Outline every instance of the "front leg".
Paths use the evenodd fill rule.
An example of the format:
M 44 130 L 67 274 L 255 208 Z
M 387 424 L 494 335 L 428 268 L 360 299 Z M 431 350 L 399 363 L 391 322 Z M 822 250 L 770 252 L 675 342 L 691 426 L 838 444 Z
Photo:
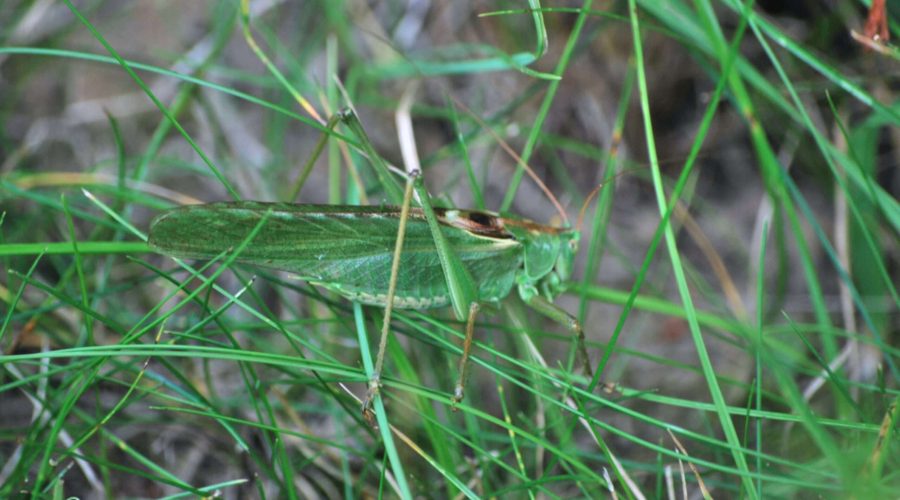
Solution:
M 586 340 L 584 332 L 580 324 L 577 319 L 563 309 L 543 297 L 533 285 L 519 284 L 519 290 L 520 296 L 527 305 L 546 317 L 564 326 L 575 335 L 577 344 L 578 356 L 581 360 L 584 373 L 589 379 L 593 378 L 593 371 L 591 367 L 586 345 Z

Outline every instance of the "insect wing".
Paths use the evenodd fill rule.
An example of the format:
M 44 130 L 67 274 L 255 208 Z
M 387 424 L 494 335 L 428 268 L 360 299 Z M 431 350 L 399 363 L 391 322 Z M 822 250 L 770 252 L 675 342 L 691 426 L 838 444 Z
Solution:
M 211 258 L 241 245 L 268 212 L 268 217 L 256 236 L 236 259 L 241 262 L 287 271 L 303 279 L 321 284 L 362 303 L 381 305 L 385 302 L 399 220 L 399 208 L 326 205 L 303 205 L 249 202 L 232 202 L 181 207 L 162 214 L 151 225 L 149 244 L 158 252 L 182 258 Z M 450 297 L 432 236 L 421 213 L 415 213 L 408 221 L 401 259 L 395 303 L 396 307 L 419 308 L 449 305 Z M 516 240 L 477 235 L 457 227 L 445 226 L 443 231 L 451 246 L 478 282 L 480 300 L 491 301 L 499 300 L 509 293 L 522 260 L 521 248 Z

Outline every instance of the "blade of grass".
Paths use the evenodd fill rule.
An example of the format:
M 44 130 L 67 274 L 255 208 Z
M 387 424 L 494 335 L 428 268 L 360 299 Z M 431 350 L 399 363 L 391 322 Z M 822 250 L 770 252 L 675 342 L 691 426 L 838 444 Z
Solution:
M 726 402 L 719 386 L 716 373 L 711 361 L 697 320 L 692 298 L 686 282 L 679 252 L 671 225 L 666 224 L 665 228 L 666 244 L 678 288 L 686 310 L 688 324 L 710 393 L 715 405 L 721 427 L 727 441 L 731 448 L 731 453 L 740 473 L 744 493 L 753 499 L 758 497 L 755 485 L 750 478 L 750 474 L 740 441 L 728 412 Z M 636 4 L 636 0 L 629 0 L 629 7 L 636 61 L 638 87 L 644 124 L 645 137 L 653 182 L 660 214 L 666 215 L 668 203 L 663 188 L 656 151 L 643 58 L 642 39 Z

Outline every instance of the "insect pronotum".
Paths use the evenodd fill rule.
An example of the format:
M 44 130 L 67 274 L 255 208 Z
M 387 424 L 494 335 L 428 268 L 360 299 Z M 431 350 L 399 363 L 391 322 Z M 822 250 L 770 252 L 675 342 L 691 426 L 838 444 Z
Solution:
M 452 305 L 458 319 L 468 321 L 453 402 L 462 400 L 475 317 L 479 304 L 500 302 L 515 288 L 524 302 L 544 315 L 565 325 L 577 335 L 578 349 L 586 374 L 591 375 L 582 329 L 573 317 L 550 301 L 562 292 L 570 275 L 580 233 L 575 230 L 543 225 L 518 217 L 501 216 L 486 211 L 432 208 L 420 177 L 409 178 L 401 206 L 324 205 L 238 201 L 185 206 L 165 211 L 151 222 L 149 244 L 156 252 L 182 258 L 212 258 L 242 245 L 255 228 L 258 232 L 235 260 L 245 263 L 286 271 L 361 304 L 408 309 L 425 309 Z M 390 311 L 388 311 L 364 411 L 379 387 Z M 368 141 L 352 113 L 344 113 L 340 118 L 351 125 L 366 146 Z M 422 208 L 409 207 L 413 188 L 421 199 Z M 378 158 L 368 145 L 369 158 Z

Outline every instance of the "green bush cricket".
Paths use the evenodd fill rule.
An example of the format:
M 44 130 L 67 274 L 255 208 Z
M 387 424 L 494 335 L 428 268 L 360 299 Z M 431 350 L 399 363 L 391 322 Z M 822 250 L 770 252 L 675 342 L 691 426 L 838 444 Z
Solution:
M 457 319 L 467 321 L 466 335 L 453 397 L 454 404 L 462 399 L 476 313 L 480 304 L 500 302 L 516 287 L 524 302 L 544 315 L 567 326 L 577 336 L 578 350 L 586 374 L 591 375 L 582 328 L 572 316 L 552 303 L 570 277 L 579 236 L 578 230 L 542 225 L 529 220 L 482 211 L 433 208 L 418 172 L 409 175 L 404 193 L 373 149 L 353 112 L 344 112 L 338 117 L 356 133 L 391 197 L 402 199 L 401 206 L 319 205 L 246 201 L 213 203 L 180 207 L 162 213 L 150 225 L 149 245 L 159 253 L 184 258 L 213 258 L 242 245 L 254 230 L 256 235 L 235 260 L 239 262 L 282 270 L 357 302 L 386 308 L 379 350 L 364 410 L 378 390 L 392 308 L 423 309 L 452 305 Z M 410 207 L 413 190 L 418 196 L 422 208 Z

